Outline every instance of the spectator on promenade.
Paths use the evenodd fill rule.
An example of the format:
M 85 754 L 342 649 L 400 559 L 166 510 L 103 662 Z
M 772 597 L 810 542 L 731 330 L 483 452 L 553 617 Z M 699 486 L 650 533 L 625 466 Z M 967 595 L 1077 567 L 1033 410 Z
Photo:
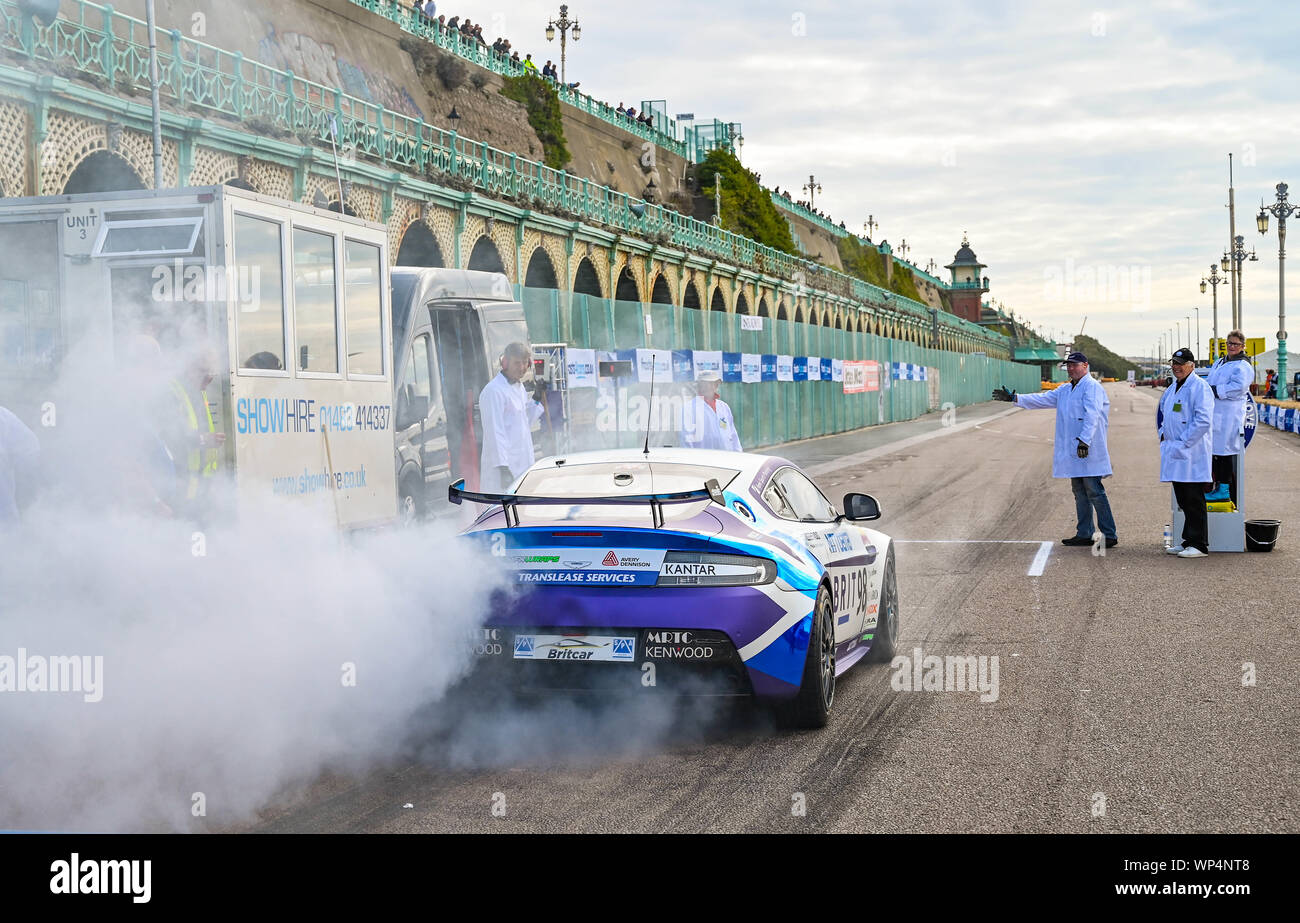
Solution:
M 552 62 L 548 59 L 542 69 L 542 76 L 547 78 L 554 79 L 556 78 L 555 70 Z
M 531 57 L 530 53 L 525 56 L 523 63 L 523 67 L 526 75 L 536 75 L 537 72 L 537 68 Z
M 636 119 L 636 111 L 634 107 L 629 107 L 624 114 L 630 119 Z
M 616 110 L 619 115 L 623 115 L 627 112 L 621 100 Z
M 445 23 L 446 28 L 453 31 L 458 31 L 460 26 L 459 16 L 454 16 Z
M 521 60 L 520 59 L 517 51 L 513 51 L 510 57 L 510 63 L 517 66 L 521 64 Z

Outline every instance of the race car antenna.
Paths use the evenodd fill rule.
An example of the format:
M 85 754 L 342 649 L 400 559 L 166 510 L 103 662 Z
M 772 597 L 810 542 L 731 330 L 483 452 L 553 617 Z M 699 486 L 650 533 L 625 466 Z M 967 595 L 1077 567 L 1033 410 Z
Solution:
M 652 373 L 650 387 L 650 397 L 647 412 L 645 441 L 643 453 L 648 456 L 648 447 L 650 432 L 650 422 L 653 411 L 653 396 L 655 376 L 656 362 L 655 349 L 650 349 Z

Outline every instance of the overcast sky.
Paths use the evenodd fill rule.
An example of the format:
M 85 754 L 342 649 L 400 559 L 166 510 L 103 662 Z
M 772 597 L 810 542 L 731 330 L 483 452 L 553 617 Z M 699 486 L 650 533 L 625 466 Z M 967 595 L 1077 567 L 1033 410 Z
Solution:
M 769 187 L 796 188 L 814 174 L 823 187 L 817 206 L 859 233 L 869 213 L 880 223 L 874 239 L 908 243 L 917 264 L 950 262 L 965 230 L 991 281 L 990 297 L 1048 331 L 1074 335 L 1087 314 L 1087 332 L 1124 355 L 1147 354 L 1174 324 L 1201 307 L 1201 352 L 1211 333 L 1211 297 L 1198 284 L 1228 242 L 1228 153 L 1234 153 L 1238 231 L 1260 255 L 1243 273 L 1245 331 L 1275 344 L 1278 270 L 1276 221 L 1265 239 L 1254 227 L 1260 201 L 1280 180 L 1294 183 L 1292 200 L 1300 204 L 1300 43 L 1295 8 L 1287 4 L 1162 2 L 1110 8 L 1066 3 L 946 2 L 867 4 L 816 2 L 572 2 L 569 13 L 583 25 L 581 41 L 569 44 L 568 79 L 610 103 L 667 99 L 668 111 L 743 123 L 743 160 Z M 542 61 L 560 51 L 542 32 L 560 4 L 509 0 L 490 4 L 439 4 L 439 12 L 467 14 Z M 1287 288 L 1300 328 L 1300 265 Z M 1226 285 L 1220 286 L 1220 336 L 1231 318 Z M 1292 237 L 1300 249 L 1300 217 Z

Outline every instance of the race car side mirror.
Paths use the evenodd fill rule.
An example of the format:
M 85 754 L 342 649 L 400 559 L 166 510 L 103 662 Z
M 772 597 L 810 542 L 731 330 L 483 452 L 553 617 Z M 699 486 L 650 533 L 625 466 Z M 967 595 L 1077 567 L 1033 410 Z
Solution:
M 870 521 L 879 519 L 882 514 L 878 503 L 872 496 L 860 493 L 846 493 L 843 499 L 844 518 L 851 521 Z

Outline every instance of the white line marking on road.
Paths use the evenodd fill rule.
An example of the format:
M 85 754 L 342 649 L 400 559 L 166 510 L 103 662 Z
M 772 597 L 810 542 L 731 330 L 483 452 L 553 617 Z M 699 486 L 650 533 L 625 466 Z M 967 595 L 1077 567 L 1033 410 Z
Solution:
M 894 538 L 894 544 L 906 543 L 929 544 L 1037 544 L 1039 548 L 1027 573 L 1031 577 L 1042 576 L 1054 543 L 1050 541 L 1010 540 L 907 540 Z
M 1049 541 L 1041 542 L 1038 551 L 1026 575 L 1034 577 L 1042 575 L 1053 547 L 1053 543 Z
M 940 427 L 934 431 L 921 434 L 863 452 L 845 456 L 814 466 L 804 468 L 805 472 L 815 477 L 832 472 L 849 465 L 861 464 L 881 456 L 893 454 L 922 442 L 945 435 L 976 427 L 1016 412 L 1020 408 L 1014 407 L 981 419 Z
M 1039 545 L 1046 544 L 1051 545 L 1050 541 L 1045 543 L 1037 540 L 925 540 L 914 540 L 892 539 L 896 543 L 923 543 L 946 544 L 986 543 L 1001 544 L 1032 544 Z

